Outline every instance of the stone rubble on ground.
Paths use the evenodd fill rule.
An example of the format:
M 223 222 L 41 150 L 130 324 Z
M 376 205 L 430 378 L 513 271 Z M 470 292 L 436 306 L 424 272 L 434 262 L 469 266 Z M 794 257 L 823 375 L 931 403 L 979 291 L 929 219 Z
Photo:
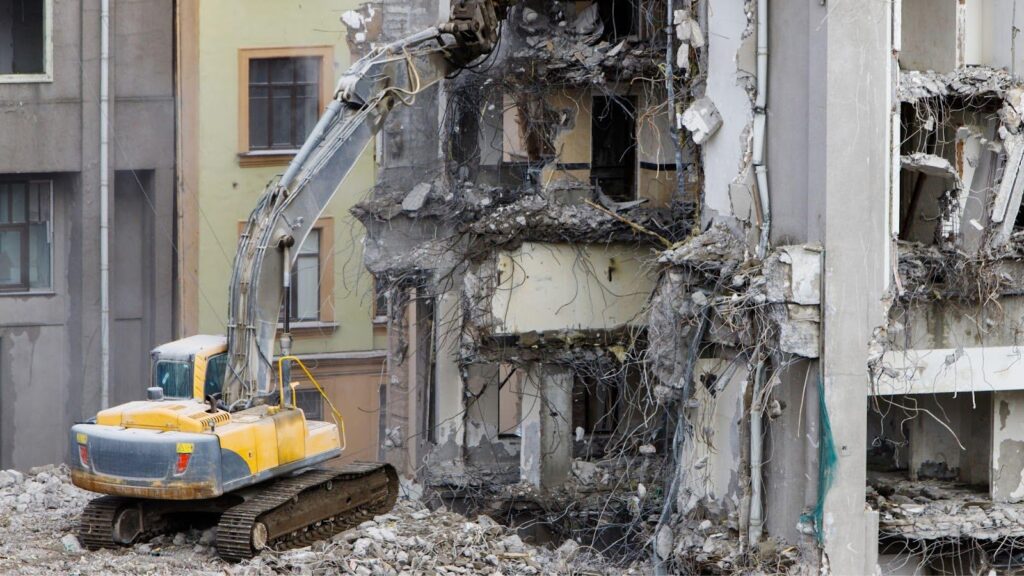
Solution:
M 255 558 L 232 565 L 223 561 L 216 555 L 214 527 L 163 535 L 126 549 L 85 551 L 76 535 L 79 513 L 95 495 L 72 486 L 65 466 L 47 466 L 31 470 L 27 475 L 11 470 L 0 472 L 0 574 L 48 575 L 52 574 L 249 575 L 276 574 L 347 574 L 393 576 L 428 574 L 448 576 L 478 574 L 506 576 L 544 574 L 642 574 L 645 570 L 614 567 L 593 550 L 574 541 L 565 541 L 556 550 L 529 545 L 510 529 L 483 515 L 473 520 L 446 510 L 430 510 L 418 501 L 401 500 L 393 511 L 309 547 L 281 552 L 268 551 Z

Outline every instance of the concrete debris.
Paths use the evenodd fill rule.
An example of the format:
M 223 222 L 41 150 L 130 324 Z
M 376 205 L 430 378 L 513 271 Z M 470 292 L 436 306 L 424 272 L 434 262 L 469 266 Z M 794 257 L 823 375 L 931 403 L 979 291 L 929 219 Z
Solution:
M 432 189 L 431 183 L 420 183 L 414 187 L 402 201 L 402 209 L 407 212 L 416 212 L 422 208 L 425 202 Z
M 662 253 L 659 257 L 658 262 L 680 266 L 691 266 L 703 270 L 716 269 L 720 270 L 723 276 L 731 272 L 745 259 L 746 247 L 724 223 L 716 222 L 705 232 L 688 240 L 673 248 Z
M 66 467 L 50 467 L 25 477 L 13 471 L 0 471 L 5 483 L 0 492 L 0 573 L 28 575 L 84 574 L 219 575 L 319 574 L 400 575 L 427 574 L 445 575 L 482 574 L 526 575 L 564 573 L 613 574 L 644 574 L 642 567 L 632 568 L 613 567 L 591 548 L 568 539 L 554 550 L 527 544 L 510 529 L 483 515 L 474 520 L 446 510 L 431 511 L 417 501 L 401 500 L 393 511 L 332 538 L 304 548 L 277 553 L 271 552 L 237 564 L 224 563 L 215 553 L 215 528 L 197 529 L 166 535 L 121 550 L 84 551 L 75 534 L 79 514 L 86 503 L 97 495 L 79 489 L 70 484 Z
M 901 102 L 911 103 L 930 98 L 989 96 L 995 98 L 1001 98 L 1008 88 L 1013 85 L 1012 76 L 1005 71 L 981 66 L 970 66 L 943 75 L 933 72 L 901 71 L 897 91 L 897 97 Z
M 506 244 L 513 241 L 600 242 L 617 240 L 657 244 L 656 237 L 638 231 L 637 226 L 671 239 L 677 237 L 681 231 L 669 223 L 678 223 L 677 214 L 668 209 L 622 208 L 622 220 L 586 204 L 568 204 L 548 199 L 540 195 L 525 195 L 510 204 L 497 207 L 469 225 L 469 231 L 483 237 L 487 237 L 497 244 Z
M 498 60 L 503 61 L 509 74 L 523 80 L 542 79 L 546 84 L 598 85 L 617 80 L 627 80 L 657 73 L 658 65 L 663 57 L 662 37 L 643 39 L 633 34 L 620 39 L 613 44 L 604 38 L 606 30 L 597 1 L 584 6 L 572 15 L 567 13 L 562 4 L 556 1 L 543 10 L 520 6 L 513 8 L 509 20 L 516 24 L 505 31 L 507 44 Z
M 692 13 L 686 9 L 679 9 L 675 11 L 673 21 L 676 31 L 676 36 L 680 43 L 677 53 L 677 65 L 680 69 L 688 71 L 689 67 L 689 53 L 691 48 L 698 49 L 704 47 L 704 35 L 699 23 L 692 17 Z
M 879 529 L 883 536 L 920 540 L 973 539 L 983 541 L 997 541 L 1003 539 L 1024 537 L 1024 504 L 993 503 L 987 494 L 960 483 L 938 480 L 913 481 L 898 473 L 871 472 L 867 494 L 868 504 L 879 513 Z
M 379 41 L 383 30 L 383 17 L 384 13 L 382 0 L 378 0 L 374 2 L 365 2 L 357 9 L 344 11 L 339 19 L 345 25 L 347 33 L 346 38 L 350 50 L 354 56 L 363 56 L 367 54 L 375 42 Z
M 706 143 L 718 130 L 722 125 L 722 118 L 714 104 L 708 97 L 702 97 L 693 102 L 680 117 L 678 122 L 680 128 L 685 128 L 690 131 L 694 142 L 699 145 Z

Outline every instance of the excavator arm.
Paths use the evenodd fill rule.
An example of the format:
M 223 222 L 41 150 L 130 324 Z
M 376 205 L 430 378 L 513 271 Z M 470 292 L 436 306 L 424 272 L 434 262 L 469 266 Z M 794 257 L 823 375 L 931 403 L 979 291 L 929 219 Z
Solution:
M 412 104 L 416 94 L 443 80 L 446 76 L 491 52 L 497 43 L 498 23 L 492 0 L 460 0 L 453 3 L 449 22 L 376 49 L 356 63 L 340 78 L 332 101 L 281 179 L 267 187 L 247 221 L 236 252 L 230 284 L 228 327 L 228 364 L 222 400 L 232 410 L 253 406 L 273 395 L 276 372 L 274 366 L 274 346 L 283 296 L 290 296 L 290 275 L 298 250 L 336 192 L 397 103 Z M 286 323 L 281 343 L 283 357 L 290 353 L 291 337 Z

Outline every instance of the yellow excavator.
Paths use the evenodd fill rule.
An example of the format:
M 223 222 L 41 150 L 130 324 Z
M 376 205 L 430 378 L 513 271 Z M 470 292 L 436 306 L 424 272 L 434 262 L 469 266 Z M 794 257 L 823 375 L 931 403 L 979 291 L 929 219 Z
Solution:
M 290 325 L 277 326 L 282 303 L 290 309 L 290 273 L 302 242 L 396 103 L 410 104 L 416 95 L 457 70 L 486 57 L 498 43 L 498 20 L 491 0 L 459 0 L 452 2 L 450 21 L 374 50 L 343 74 L 330 104 L 285 173 L 264 191 L 240 238 L 230 283 L 227 336 L 194 336 L 161 346 L 152 351 L 152 380 L 145 399 L 102 410 L 93 421 L 71 427 L 69 462 L 73 484 L 106 495 L 89 502 L 80 519 L 79 538 L 90 549 L 126 546 L 207 516 L 217 523 L 217 552 L 228 561 L 249 558 L 268 548 L 283 549 L 307 545 L 392 509 L 398 495 L 398 476 L 387 463 L 331 463 L 344 452 L 344 424 L 332 405 L 335 423 L 308 420 L 296 404 L 289 374 L 296 364 L 315 385 L 315 380 L 291 351 Z M 275 361 L 275 340 L 281 353 Z

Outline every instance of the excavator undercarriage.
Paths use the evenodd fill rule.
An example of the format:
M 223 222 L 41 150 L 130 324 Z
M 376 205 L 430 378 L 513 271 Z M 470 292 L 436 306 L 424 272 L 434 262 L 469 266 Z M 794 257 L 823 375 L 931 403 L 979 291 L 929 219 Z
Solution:
M 87 549 L 118 548 L 186 527 L 201 516 L 217 520 L 217 551 L 222 558 L 235 561 L 250 558 L 265 549 L 283 550 L 305 546 L 343 531 L 390 510 L 397 500 L 399 484 L 395 469 L 390 465 L 378 463 L 352 463 L 333 468 L 319 467 L 276 479 L 213 499 L 182 501 L 126 498 L 118 496 L 106 496 L 92 500 L 81 515 L 79 539 Z

